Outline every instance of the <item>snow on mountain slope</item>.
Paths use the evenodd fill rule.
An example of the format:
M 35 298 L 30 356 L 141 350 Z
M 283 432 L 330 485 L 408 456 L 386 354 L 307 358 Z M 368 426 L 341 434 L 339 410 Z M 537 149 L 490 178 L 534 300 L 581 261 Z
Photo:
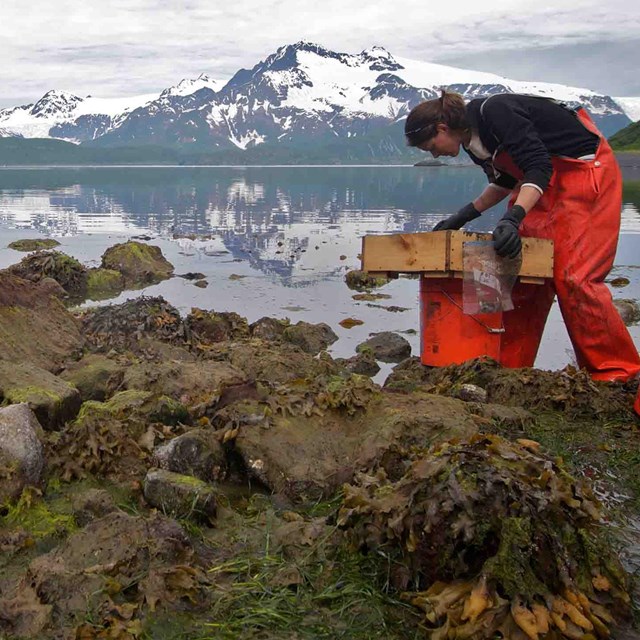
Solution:
M 614 100 L 620 105 L 627 116 L 634 122 L 640 121 L 640 97 L 615 97 Z
M 190 95 L 203 88 L 208 88 L 215 92 L 216 92 L 223 88 L 227 81 L 215 79 L 203 73 L 195 79 L 183 79 L 178 84 L 163 91 L 161 95 L 166 96 L 185 96 Z
M 157 98 L 158 94 L 149 94 L 125 98 L 106 99 L 89 96 L 85 98 L 78 97 L 71 93 L 53 90 L 48 92 L 38 101 L 34 104 L 0 110 L 0 127 L 12 135 L 34 138 L 61 137 L 75 141 L 73 137 L 51 135 L 52 129 L 73 123 L 84 116 L 86 121 L 89 117 L 102 117 L 102 121 L 109 121 L 125 116 L 135 109 Z

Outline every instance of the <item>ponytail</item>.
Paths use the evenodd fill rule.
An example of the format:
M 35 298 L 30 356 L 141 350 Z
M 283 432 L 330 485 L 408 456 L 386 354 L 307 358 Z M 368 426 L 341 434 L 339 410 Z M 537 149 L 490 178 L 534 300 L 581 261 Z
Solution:
M 410 111 L 405 124 L 405 135 L 409 146 L 418 146 L 436 135 L 438 124 L 445 124 L 452 130 L 465 130 L 469 128 L 464 98 L 459 94 L 442 89 L 440 97 L 420 103 Z

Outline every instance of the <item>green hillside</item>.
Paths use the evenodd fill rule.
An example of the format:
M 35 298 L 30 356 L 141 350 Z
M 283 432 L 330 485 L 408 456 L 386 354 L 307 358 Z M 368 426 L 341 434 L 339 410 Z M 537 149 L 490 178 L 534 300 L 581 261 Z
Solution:
M 617 151 L 640 151 L 640 121 L 632 123 L 609 138 L 609 141 L 613 149 Z
M 91 165 L 136 164 L 193 165 L 302 164 L 411 164 L 424 158 L 424 154 L 404 146 L 402 131 L 398 128 L 391 127 L 368 136 L 338 140 L 334 138 L 317 140 L 303 144 L 266 144 L 244 150 L 235 148 L 211 151 L 196 147 L 171 148 L 154 146 L 127 146 L 107 148 L 94 146 L 90 144 L 76 145 L 65 141 L 48 139 L 0 138 L 0 165 Z

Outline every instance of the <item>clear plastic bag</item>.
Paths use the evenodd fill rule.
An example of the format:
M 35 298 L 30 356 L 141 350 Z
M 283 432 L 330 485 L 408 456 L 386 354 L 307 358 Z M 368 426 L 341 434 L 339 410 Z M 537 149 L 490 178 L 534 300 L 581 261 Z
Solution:
M 494 250 L 493 243 L 489 241 L 471 241 L 463 243 L 463 312 L 467 315 L 474 315 L 513 310 L 514 306 L 512 301 L 511 293 L 521 267 L 521 254 L 516 258 L 512 259 L 498 257 Z

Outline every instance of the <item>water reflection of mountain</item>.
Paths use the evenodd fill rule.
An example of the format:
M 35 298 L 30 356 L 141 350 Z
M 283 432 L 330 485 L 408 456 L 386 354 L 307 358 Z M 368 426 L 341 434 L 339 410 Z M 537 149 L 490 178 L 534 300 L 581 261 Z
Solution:
M 486 181 L 482 172 L 474 168 L 356 167 L 333 167 L 251 167 L 65 168 L 10 170 L 0 170 L 0 222 L 8 226 L 31 227 L 50 234 L 68 234 L 147 230 L 166 236 L 176 234 L 219 234 L 234 259 L 245 259 L 265 273 L 304 280 L 301 266 L 315 249 L 310 230 L 334 239 L 333 245 L 347 242 L 339 233 L 357 235 L 397 231 L 412 232 L 430 229 L 437 220 L 469 201 L 483 189 Z M 340 270 L 338 257 L 326 251 L 326 263 L 313 262 L 316 273 L 325 268 L 328 275 Z M 640 209 L 637 186 L 625 184 L 625 197 L 636 210 Z

